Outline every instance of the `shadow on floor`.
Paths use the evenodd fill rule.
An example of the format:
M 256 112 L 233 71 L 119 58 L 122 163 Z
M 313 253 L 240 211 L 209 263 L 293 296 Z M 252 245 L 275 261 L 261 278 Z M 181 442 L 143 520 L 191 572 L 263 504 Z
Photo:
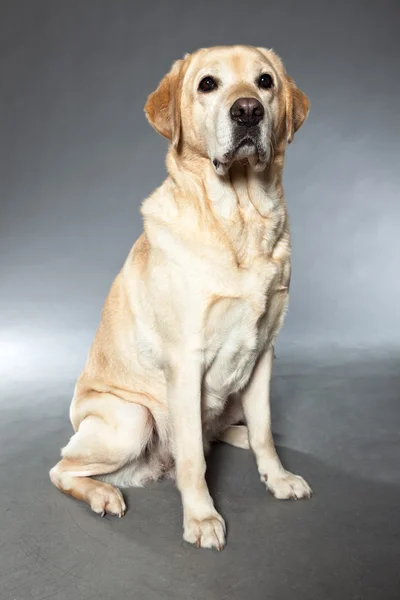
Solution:
M 18 494 L 2 516 L 2 547 L 0 553 L 1 599 L 50 598 L 63 599 L 120 598 L 127 594 L 140 599 L 223 599 L 242 600 L 248 597 L 255 600 L 303 598 L 321 600 L 398 598 L 400 588 L 398 511 L 400 492 L 399 487 L 369 482 L 348 476 L 307 455 L 281 448 L 281 457 L 288 468 L 303 475 L 315 489 L 315 495 L 311 501 L 277 501 L 269 495 L 259 481 L 252 453 L 218 444 L 210 456 L 208 474 L 209 484 L 217 506 L 226 519 L 228 527 L 228 544 L 222 553 L 192 548 L 181 541 L 181 512 L 178 494 L 170 481 L 153 484 L 147 488 L 127 490 L 130 511 L 120 520 L 110 517 L 102 519 L 90 512 L 87 506 L 60 494 L 47 480 L 47 464 L 24 476 L 25 468 L 29 469 L 29 455 L 14 487 Z

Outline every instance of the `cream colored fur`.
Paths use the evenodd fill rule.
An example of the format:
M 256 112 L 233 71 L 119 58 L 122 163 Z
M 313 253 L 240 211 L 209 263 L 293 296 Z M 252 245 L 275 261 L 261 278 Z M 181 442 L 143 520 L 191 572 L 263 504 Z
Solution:
M 50 472 L 51 480 L 62 491 L 88 503 L 95 512 L 123 515 L 126 507 L 121 493 L 116 487 L 137 486 L 166 475 L 174 476 L 182 496 L 184 539 L 199 546 L 220 549 L 225 545 L 225 522 L 215 509 L 205 479 L 205 453 L 211 441 L 219 440 L 254 451 L 261 479 L 277 498 L 307 498 L 312 491 L 303 479 L 286 471 L 277 456 L 271 432 L 269 393 L 274 341 L 282 324 L 287 305 L 290 276 L 290 235 L 282 185 L 282 172 L 286 147 L 308 114 L 308 100 L 287 75 L 279 58 L 270 50 L 237 46 L 203 49 L 176 62 L 146 103 L 146 113 L 152 126 L 171 141 L 167 157 L 168 177 L 143 204 L 144 231 L 133 247 L 106 300 L 100 325 L 83 371 L 77 383 L 70 414 L 75 433 L 62 452 L 62 459 Z M 234 137 L 229 110 L 235 100 L 246 96 L 258 99 L 266 111 L 260 126 L 260 144 L 257 152 L 250 146 L 230 155 Z M 211 74 L 218 82 L 218 89 L 206 94 L 198 91 L 200 79 Z M 261 73 L 271 74 L 275 85 L 268 91 L 256 85 Z

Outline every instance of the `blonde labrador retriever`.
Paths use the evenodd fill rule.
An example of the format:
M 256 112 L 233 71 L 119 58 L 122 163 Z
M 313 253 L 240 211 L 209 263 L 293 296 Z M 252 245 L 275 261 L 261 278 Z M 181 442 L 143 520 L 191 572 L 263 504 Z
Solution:
M 271 429 L 269 392 L 274 343 L 287 307 L 290 276 L 290 235 L 282 185 L 282 174 L 286 147 L 307 116 L 310 102 L 287 74 L 279 58 L 269 49 L 241 46 L 202 49 L 177 61 L 148 99 L 145 110 L 149 123 L 170 142 L 167 158 L 168 178 L 143 204 L 144 233 L 139 237 L 111 288 L 104 307 L 101 321 L 84 369 L 76 386 L 70 414 L 75 433 L 62 451 L 61 461 L 49 472 L 52 482 L 63 492 L 88 503 L 96 513 L 123 515 L 126 508 L 119 487 L 138 486 L 166 475 L 175 476 L 183 502 L 183 539 L 200 547 L 221 549 L 225 543 L 225 523 L 215 508 L 205 480 L 205 453 L 213 439 L 253 450 L 261 479 L 277 499 L 310 497 L 312 491 L 304 479 L 285 470 L 275 450 Z

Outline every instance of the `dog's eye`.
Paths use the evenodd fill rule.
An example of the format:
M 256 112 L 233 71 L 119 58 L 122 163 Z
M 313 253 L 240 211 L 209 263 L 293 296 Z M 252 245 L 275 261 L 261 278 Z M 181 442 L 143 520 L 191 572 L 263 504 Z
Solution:
M 211 77 L 209 76 L 205 76 L 200 82 L 199 86 L 199 90 L 203 92 L 208 92 L 212 91 L 217 88 L 217 84 L 215 80 Z
M 272 78 L 271 75 L 267 74 L 262 74 L 259 79 L 259 80 L 258 84 L 260 88 L 265 89 L 270 89 L 273 87 L 274 83 Z

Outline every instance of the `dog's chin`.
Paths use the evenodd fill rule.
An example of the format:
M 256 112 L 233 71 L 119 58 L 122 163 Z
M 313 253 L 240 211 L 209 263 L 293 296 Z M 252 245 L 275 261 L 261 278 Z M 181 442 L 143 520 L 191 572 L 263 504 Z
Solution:
M 257 143 L 250 139 L 244 139 L 232 149 L 224 153 L 222 159 L 214 158 L 213 161 L 214 168 L 217 174 L 225 176 L 234 163 L 238 162 L 242 164 L 249 164 L 254 171 L 263 171 L 266 167 L 268 160 L 267 153 L 261 149 Z
M 254 156 L 254 155 L 258 155 L 258 151 L 256 142 L 250 139 L 243 139 L 231 153 L 234 160 L 239 160 L 237 161 L 248 159 Z

